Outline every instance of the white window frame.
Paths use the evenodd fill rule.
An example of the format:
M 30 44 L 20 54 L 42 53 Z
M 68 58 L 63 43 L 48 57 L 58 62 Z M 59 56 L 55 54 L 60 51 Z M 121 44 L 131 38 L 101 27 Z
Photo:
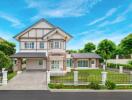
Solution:
M 51 63 L 51 69 L 54 70 L 59 70 L 60 69 L 59 65 L 59 63 L 60 65 L 59 60 L 52 60 Z
M 28 49 L 34 49 L 34 42 L 25 42 L 25 48 Z
M 89 67 L 89 61 L 86 59 L 81 59 L 79 60 L 78 61 L 78 67 L 85 67 Z M 81 65 L 82 66 L 80 66 L 80 65 Z
M 50 45 L 51 49 L 61 49 L 61 41 L 59 40 L 54 40 L 50 42 Z
M 40 41 L 40 48 L 43 49 L 44 47 L 44 41 Z

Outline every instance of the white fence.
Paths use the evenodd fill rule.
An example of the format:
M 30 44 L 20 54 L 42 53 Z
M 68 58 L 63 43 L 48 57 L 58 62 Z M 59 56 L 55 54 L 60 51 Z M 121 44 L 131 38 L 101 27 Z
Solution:
M 131 60 L 132 60 L 132 59 L 110 59 L 106 61 L 109 63 L 112 63 L 117 64 L 115 63 L 122 64 L 126 64 Z

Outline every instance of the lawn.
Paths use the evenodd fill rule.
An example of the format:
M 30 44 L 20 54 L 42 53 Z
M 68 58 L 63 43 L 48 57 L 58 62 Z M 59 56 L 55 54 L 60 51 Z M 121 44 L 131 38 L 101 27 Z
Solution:
M 100 69 L 95 69 L 97 70 L 93 69 L 94 70 L 90 69 L 92 70 L 79 70 L 78 77 L 79 77 L 78 79 L 80 83 L 83 83 L 86 82 L 84 83 L 88 82 L 86 83 L 91 82 L 97 82 L 101 83 L 101 74 L 102 70 Z M 132 83 L 131 78 L 132 80 L 132 75 L 123 73 L 124 74 L 121 74 L 117 72 L 109 71 L 107 69 L 108 74 L 107 75 L 107 80 L 111 81 L 117 84 L 129 84 L 131 81 Z M 64 76 L 51 76 L 51 83 L 68 83 L 73 82 L 73 73 L 74 75 L 73 71 L 72 71 L 68 73 Z
M 9 81 L 11 79 L 15 76 L 16 76 L 16 72 L 9 72 L 7 77 Z

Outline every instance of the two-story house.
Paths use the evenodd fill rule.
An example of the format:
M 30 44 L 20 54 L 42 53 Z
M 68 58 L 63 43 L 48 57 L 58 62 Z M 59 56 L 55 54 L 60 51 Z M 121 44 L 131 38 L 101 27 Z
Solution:
M 19 40 L 19 52 L 10 57 L 17 58 L 17 60 L 16 64 L 17 70 L 21 70 L 22 68 L 22 59 L 26 59 L 26 69 L 30 70 L 33 69 L 37 69 L 51 70 L 59 70 L 61 71 L 66 70 L 66 44 L 72 37 L 71 35 L 65 32 L 61 29 L 58 27 L 56 27 L 44 19 L 42 19 L 40 20 L 34 24 L 18 34 L 14 37 L 18 42 Z
M 40 20 L 31 26 L 27 28 L 23 31 L 18 34 L 14 37 L 19 43 L 19 52 L 11 56 L 12 58 L 16 58 L 16 65 L 15 63 L 16 69 L 17 71 L 22 70 L 22 63 L 23 59 L 26 59 L 26 69 L 29 70 L 49 70 L 54 72 L 57 71 L 61 72 L 67 71 L 67 64 L 66 66 L 67 60 L 65 59 L 72 59 L 73 64 L 71 66 L 74 68 L 97 68 L 99 65 L 99 58 L 101 57 L 96 54 L 89 53 L 85 54 L 86 53 L 80 54 L 76 54 L 68 55 L 66 52 L 66 44 L 72 37 L 72 36 L 61 29 L 60 28 L 53 25 L 44 19 L 40 19 Z

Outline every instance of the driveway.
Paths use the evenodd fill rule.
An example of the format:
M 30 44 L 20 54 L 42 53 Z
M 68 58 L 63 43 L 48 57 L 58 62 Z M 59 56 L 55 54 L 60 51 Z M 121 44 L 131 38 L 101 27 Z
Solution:
M 16 75 L 12 80 L 10 80 L 6 86 L 0 86 L 0 90 L 47 90 L 46 79 L 46 72 L 42 71 L 25 71 L 21 73 Z

